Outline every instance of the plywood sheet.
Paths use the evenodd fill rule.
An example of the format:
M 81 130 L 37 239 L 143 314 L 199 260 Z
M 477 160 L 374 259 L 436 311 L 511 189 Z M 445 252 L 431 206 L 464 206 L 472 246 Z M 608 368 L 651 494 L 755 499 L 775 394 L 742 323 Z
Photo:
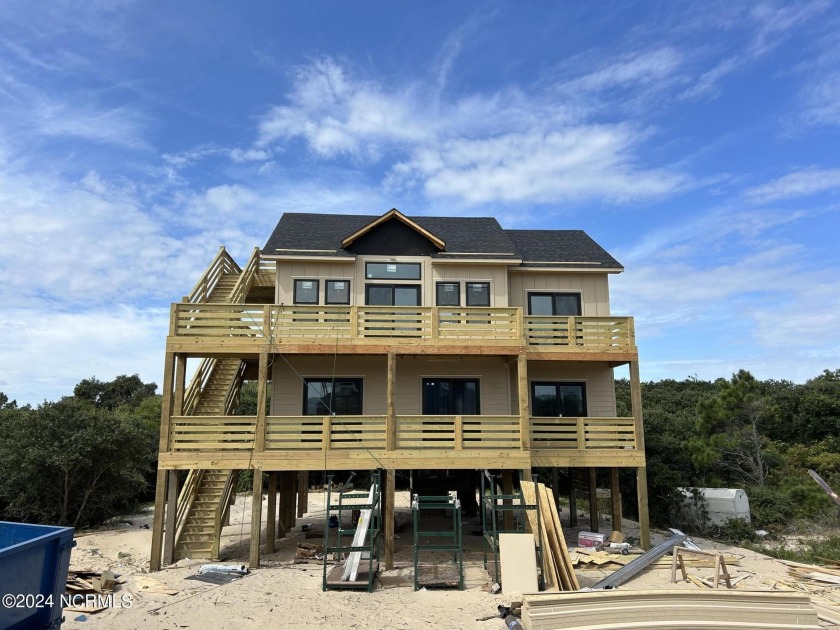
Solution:
M 533 534 L 500 533 L 499 537 L 501 580 L 502 589 L 504 593 L 536 593 L 538 588 L 535 543 Z

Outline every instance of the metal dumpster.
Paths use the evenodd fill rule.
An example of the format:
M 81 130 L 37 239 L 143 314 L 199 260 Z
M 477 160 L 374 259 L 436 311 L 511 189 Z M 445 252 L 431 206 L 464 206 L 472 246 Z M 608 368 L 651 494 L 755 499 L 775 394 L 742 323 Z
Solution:
M 64 594 L 70 560 L 71 549 L 75 545 L 73 528 L 5 522 L 0 521 L 0 630 L 13 629 L 58 629 L 62 621 L 62 598 Z

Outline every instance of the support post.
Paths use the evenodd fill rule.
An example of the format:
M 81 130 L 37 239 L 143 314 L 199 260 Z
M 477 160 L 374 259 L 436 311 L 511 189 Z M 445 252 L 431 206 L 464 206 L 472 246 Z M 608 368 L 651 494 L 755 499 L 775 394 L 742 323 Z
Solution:
M 522 450 L 530 450 L 530 412 L 527 369 L 527 357 L 524 353 L 518 355 L 517 364 L 518 388 L 520 419 L 520 445 Z
M 159 469 L 157 473 L 155 502 L 150 560 L 150 571 L 158 571 L 161 567 L 167 486 L 167 471 Z M 162 385 L 162 397 L 159 448 L 159 453 L 165 453 L 169 451 L 174 365 L 175 361 L 173 353 L 166 353 Z M 170 335 L 174 329 L 175 313 L 175 307 L 173 303 L 170 313 Z
M 612 521 L 612 529 L 615 531 L 622 531 L 622 510 L 618 468 L 612 467 L 610 470 L 610 485 Z
M 167 473 L 166 469 L 158 469 L 156 482 L 155 505 L 153 519 L 153 525 L 150 564 L 150 572 L 155 572 L 161 569 L 164 516 L 166 501 Z
M 555 504 L 559 504 L 560 491 L 559 488 L 559 470 L 556 466 L 551 468 L 552 476 L 552 489 L 554 497 Z
M 591 531 L 598 533 L 599 529 L 599 520 L 597 494 L 597 476 L 596 478 L 597 468 L 589 468 L 589 502 L 590 524 Z
M 259 358 L 258 378 L 257 401 L 257 413 L 255 431 L 255 452 L 263 452 L 265 449 L 266 437 L 266 411 L 267 389 L 268 363 L 268 353 L 261 350 Z
M 174 563 L 174 557 L 175 539 L 177 524 L 177 506 L 179 489 L 178 470 L 168 470 L 168 491 L 166 513 L 166 527 L 165 534 L 164 555 L 163 562 L 168 565 Z
M 394 517 L 395 495 L 395 469 L 387 469 L 386 474 L 386 481 L 384 509 L 384 527 L 385 549 L 385 570 L 392 570 L 394 567 Z
M 577 496 L 577 490 L 574 484 L 574 479 L 570 473 L 570 487 L 569 491 L 570 515 L 569 519 L 571 528 L 577 527 L 578 523 Z
M 252 505 L 250 545 L 249 562 L 249 567 L 253 569 L 259 567 L 260 557 L 260 550 L 262 523 L 262 484 L 263 470 L 254 467 L 253 472 Z
M 297 474 L 293 472 L 288 472 L 288 478 L 290 489 L 288 510 L 289 508 L 289 516 L 290 528 L 294 528 L 296 524 L 297 512 L 296 504 L 298 492 L 298 480 L 299 478 Z
M 276 535 L 277 539 L 286 537 L 287 530 L 284 512 L 285 491 L 284 487 L 285 481 L 285 473 L 280 472 L 278 478 L 278 489 L 279 495 L 277 501 L 277 506 L 276 513 L 269 515 L 270 518 L 275 518 L 277 526 L 276 529 Z
M 502 493 L 505 495 L 511 495 L 513 492 L 513 470 L 502 470 Z M 506 530 L 513 530 L 513 512 L 510 510 L 504 510 L 503 523 Z M 507 506 L 512 505 L 512 501 L 508 499 L 503 500 L 503 504 Z
M 631 396 L 631 406 L 635 422 L 636 444 L 636 449 L 644 452 L 645 446 L 641 389 L 638 360 L 629 362 L 629 369 Z M 646 466 L 637 468 L 637 495 L 640 529 L 640 546 L 646 550 L 650 548 L 650 533 Z
M 386 395 L 387 405 L 386 428 L 386 451 L 394 451 L 396 448 L 396 426 L 395 401 L 396 354 L 393 352 L 389 352 L 387 358 L 387 374 Z
M 298 507 L 297 514 L 298 518 L 302 518 L 308 511 L 309 471 L 302 471 L 298 473 Z
M 184 405 L 185 387 L 186 383 L 185 379 L 186 375 L 187 358 L 185 354 L 181 353 L 176 355 L 174 391 L 172 408 L 173 407 L 172 415 L 177 416 L 182 416 L 184 411 L 183 407 Z
M 276 522 L 273 515 L 276 508 L 277 492 L 277 472 L 268 472 L 268 485 L 266 531 L 266 543 L 265 550 L 267 554 L 274 553 L 275 549 L 276 531 Z

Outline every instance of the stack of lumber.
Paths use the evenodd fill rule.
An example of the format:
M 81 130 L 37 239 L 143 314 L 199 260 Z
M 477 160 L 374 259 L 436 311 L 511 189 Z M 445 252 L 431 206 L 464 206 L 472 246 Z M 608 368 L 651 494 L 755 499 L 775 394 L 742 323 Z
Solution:
M 556 591 L 579 591 L 580 587 L 567 547 L 559 516 L 552 491 L 543 484 L 534 484 L 534 482 L 522 481 L 520 485 L 525 503 L 531 505 L 539 503 L 540 509 L 540 526 L 538 535 L 537 518 L 535 510 L 526 510 L 529 527 L 542 550 L 543 574 L 547 590 Z
M 782 563 L 788 566 L 788 571 L 791 576 L 797 580 L 805 582 L 810 581 L 830 585 L 840 585 L 840 566 L 823 566 L 806 564 L 783 560 Z
M 580 630 L 627 630 L 645 627 L 709 629 L 761 629 L 816 630 L 820 628 L 818 617 L 807 595 L 787 592 L 701 591 L 670 590 L 652 591 L 609 591 L 527 595 L 523 597 L 522 624 L 526 630 L 559 630 L 569 628 Z

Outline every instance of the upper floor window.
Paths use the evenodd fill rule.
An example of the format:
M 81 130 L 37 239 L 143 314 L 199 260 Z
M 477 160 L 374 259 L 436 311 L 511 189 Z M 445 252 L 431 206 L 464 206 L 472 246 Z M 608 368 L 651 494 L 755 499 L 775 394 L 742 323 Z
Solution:
M 490 282 L 466 282 L 466 306 L 485 307 L 490 307 Z
M 581 297 L 579 293 L 528 293 L 528 314 L 538 316 L 581 316 Z
M 366 279 L 376 279 L 417 280 L 421 279 L 421 263 L 400 263 L 378 262 L 368 262 L 366 265 Z
M 460 306 L 460 282 L 438 282 L 436 286 L 436 298 L 438 306 Z
M 347 280 L 326 280 L 325 303 L 328 304 L 350 305 L 350 282 Z
M 296 279 L 294 282 L 294 300 L 295 304 L 319 304 L 319 280 Z
M 421 301 L 420 285 L 366 284 L 366 304 L 374 306 L 378 305 L 383 306 L 419 306 Z

